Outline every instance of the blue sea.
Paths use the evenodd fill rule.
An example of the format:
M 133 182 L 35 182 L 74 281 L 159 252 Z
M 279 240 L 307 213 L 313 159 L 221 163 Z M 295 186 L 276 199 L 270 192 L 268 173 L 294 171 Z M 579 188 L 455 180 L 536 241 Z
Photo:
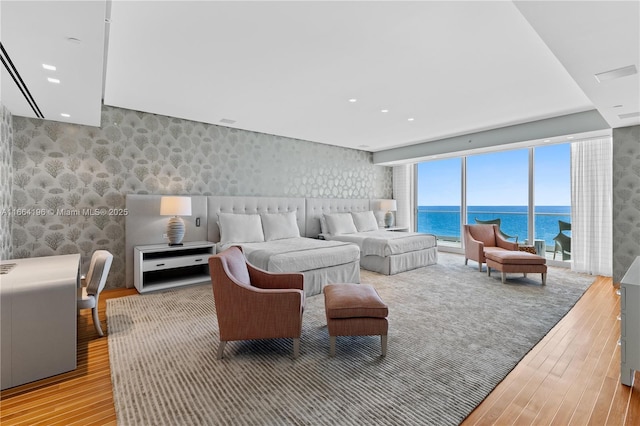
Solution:
M 484 220 L 501 218 L 501 230 L 505 233 L 512 236 L 518 236 L 518 242 L 523 243 L 528 239 L 528 210 L 528 206 L 467 206 L 467 223 L 474 224 L 476 219 Z M 417 231 L 434 234 L 440 238 L 453 241 L 460 241 L 461 232 L 460 223 L 460 206 L 418 206 Z M 571 206 L 535 206 L 535 239 L 544 239 L 548 248 L 554 246 L 553 238 L 559 233 L 558 221 L 571 222 Z

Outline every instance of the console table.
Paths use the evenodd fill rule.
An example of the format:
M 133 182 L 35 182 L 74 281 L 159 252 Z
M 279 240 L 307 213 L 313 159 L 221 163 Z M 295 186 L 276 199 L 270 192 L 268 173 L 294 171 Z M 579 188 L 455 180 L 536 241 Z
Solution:
M 619 342 L 621 347 L 621 383 L 628 386 L 633 386 L 635 371 L 640 371 L 640 256 L 638 256 L 632 264 L 622 279 L 620 289 L 620 308 L 621 334 Z
M 80 254 L 65 255 L 0 261 L 0 328 L 0 388 L 4 389 L 70 371 L 76 369 L 77 345 L 77 289 L 80 284 Z
M 170 246 L 166 244 L 159 244 L 138 246 L 134 247 L 134 284 L 139 293 L 205 282 L 210 281 L 208 262 L 209 257 L 215 254 L 215 243 L 203 242 L 186 242 L 181 246 Z

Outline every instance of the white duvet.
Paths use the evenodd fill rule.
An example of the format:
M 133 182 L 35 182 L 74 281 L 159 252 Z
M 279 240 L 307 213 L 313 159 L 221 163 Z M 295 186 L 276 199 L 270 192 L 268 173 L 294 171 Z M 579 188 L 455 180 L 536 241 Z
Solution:
M 219 252 L 233 245 L 241 246 L 249 262 L 258 268 L 272 272 L 302 272 L 346 264 L 359 261 L 360 251 L 358 245 L 345 242 L 319 240 L 302 237 L 298 237 L 265 242 L 218 245 Z
M 360 248 L 362 256 L 373 255 L 383 257 L 431 248 L 437 245 L 436 237 L 430 234 L 407 232 L 397 232 L 381 230 L 361 232 L 351 234 L 331 235 L 322 234 L 326 240 L 347 242 L 357 244 Z

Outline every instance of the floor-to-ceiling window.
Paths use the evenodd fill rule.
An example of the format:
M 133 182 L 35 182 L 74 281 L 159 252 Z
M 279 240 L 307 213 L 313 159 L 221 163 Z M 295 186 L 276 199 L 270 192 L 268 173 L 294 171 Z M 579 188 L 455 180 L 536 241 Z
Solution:
M 471 156 L 467 157 L 467 166 L 466 170 L 467 182 L 467 223 L 472 224 L 484 221 L 499 220 L 500 230 L 512 241 L 522 242 L 528 238 L 528 205 L 529 149 L 519 149 Z
M 418 186 L 417 197 L 417 231 L 436 235 L 441 243 L 460 246 L 461 236 L 461 166 L 462 160 L 458 158 L 431 161 L 418 164 L 418 175 L 417 182 Z
M 552 253 L 557 248 L 557 260 L 569 260 L 571 231 L 567 227 L 571 220 L 571 195 L 570 172 L 570 144 L 560 144 L 558 145 L 542 146 L 534 148 L 534 163 L 535 239 L 544 241 L 544 245 L 547 253 Z M 563 235 L 559 236 L 561 226 Z M 564 243 L 564 249 L 560 246 Z
M 555 245 L 555 239 L 559 232 L 559 221 L 570 223 L 571 208 L 570 203 L 570 144 L 560 144 L 496 152 L 423 162 L 417 165 L 417 231 L 435 234 L 441 246 L 461 246 L 461 224 L 500 219 L 500 230 L 513 241 L 533 245 L 536 239 L 538 247 L 546 246 L 546 255 L 551 258 Z M 557 260 L 569 260 L 570 256 L 558 252 Z M 564 232 L 570 242 L 571 230 Z

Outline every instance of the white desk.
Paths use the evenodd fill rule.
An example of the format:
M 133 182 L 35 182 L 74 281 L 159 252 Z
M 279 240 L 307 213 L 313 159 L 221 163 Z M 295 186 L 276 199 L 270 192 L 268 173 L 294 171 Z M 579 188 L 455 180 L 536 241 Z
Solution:
M 1 261 L 2 269 L 7 268 L 11 264 L 15 264 L 8 272 L 0 275 L 0 313 L 1 317 L 0 342 L 0 380 L 1 390 L 76 369 L 77 345 L 77 290 L 80 278 L 80 254 L 66 255 Z

